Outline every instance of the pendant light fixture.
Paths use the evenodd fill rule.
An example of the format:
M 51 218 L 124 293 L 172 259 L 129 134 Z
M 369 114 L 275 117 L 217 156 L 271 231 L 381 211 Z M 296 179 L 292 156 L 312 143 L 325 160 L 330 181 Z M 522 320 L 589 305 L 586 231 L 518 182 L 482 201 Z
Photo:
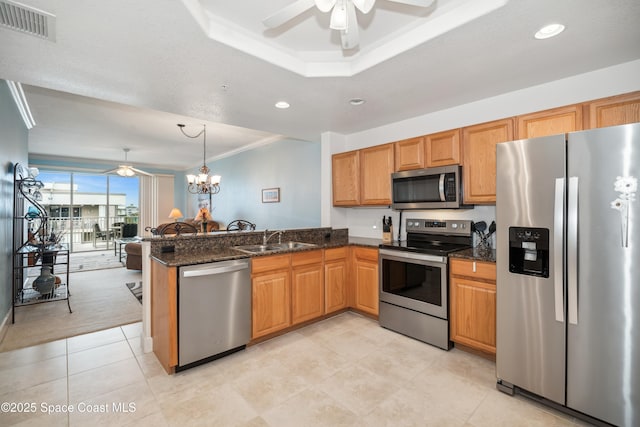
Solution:
M 199 169 L 197 174 L 190 174 L 186 175 L 188 184 L 187 188 L 190 193 L 195 194 L 207 194 L 211 195 L 216 194 L 220 191 L 220 185 L 221 175 L 209 175 L 210 170 L 206 165 L 206 124 L 202 124 L 203 128 L 201 131 L 194 135 L 187 134 L 184 130 L 186 124 L 179 124 L 177 125 L 182 133 L 189 138 L 197 138 L 203 135 L 203 164 Z

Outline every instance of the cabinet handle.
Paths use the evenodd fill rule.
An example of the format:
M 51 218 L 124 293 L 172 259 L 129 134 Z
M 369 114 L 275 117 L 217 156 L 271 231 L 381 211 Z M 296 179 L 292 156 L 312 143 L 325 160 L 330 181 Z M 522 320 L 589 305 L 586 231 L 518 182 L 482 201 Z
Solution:
M 473 265 L 472 270 L 475 274 L 477 271 L 476 261 L 473 261 Z

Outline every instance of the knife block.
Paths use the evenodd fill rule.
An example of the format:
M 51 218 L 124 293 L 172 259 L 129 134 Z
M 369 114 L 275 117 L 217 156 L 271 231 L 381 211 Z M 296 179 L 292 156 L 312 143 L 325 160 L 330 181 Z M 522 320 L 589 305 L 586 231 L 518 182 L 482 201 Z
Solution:
M 382 239 L 383 243 L 391 243 L 393 240 L 393 226 L 386 226 L 383 228 Z

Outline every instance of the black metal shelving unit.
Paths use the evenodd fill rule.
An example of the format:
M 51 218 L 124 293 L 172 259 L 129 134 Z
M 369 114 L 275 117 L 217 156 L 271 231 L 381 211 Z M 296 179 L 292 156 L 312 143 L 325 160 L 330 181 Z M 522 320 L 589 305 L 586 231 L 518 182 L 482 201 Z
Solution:
M 69 250 L 67 245 L 59 243 L 55 235 L 49 231 L 47 212 L 39 202 L 42 196 L 40 190 L 43 186 L 42 182 L 35 179 L 30 170 L 17 163 L 14 168 L 13 245 L 13 271 L 12 275 L 13 297 L 12 323 L 15 323 L 15 308 L 23 306 L 49 302 L 66 300 L 70 314 L 72 312 L 69 299 Z M 55 283 L 50 292 L 40 293 L 34 285 L 34 281 L 47 269 L 42 267 L 49 267 L 50 271 L 56 278 Z

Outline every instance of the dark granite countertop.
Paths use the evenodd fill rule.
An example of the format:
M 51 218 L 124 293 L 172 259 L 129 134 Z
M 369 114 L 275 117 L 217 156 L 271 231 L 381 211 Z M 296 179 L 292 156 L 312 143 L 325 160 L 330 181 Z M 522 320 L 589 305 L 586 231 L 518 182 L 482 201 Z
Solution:
M 290 253 L 330 248 L 340 247 L 348 245 L 352 245 L 375 248 L 377 249 L 380 243 L 382 243 L 381 239 L 354 237 L 350 236 L 346 242 L 344 239 L 339 239 L 314 246 L 286 250 L 274 251 L 264 253 L 248 254 L 232 248 L 233 247 L 219 247 L 198 251 L 180 252 L 171 252 L 152 255 L 151 258 L 167 266 L 183 266 L 239 259 Z
M 469 248 L 459 251 L 450 253 L 449 256 L 451 258 L 459 258 L 468 259 L 476 261 L 491 262 L 496 263 L 496 251 L 491 249 L 479 248 Z

